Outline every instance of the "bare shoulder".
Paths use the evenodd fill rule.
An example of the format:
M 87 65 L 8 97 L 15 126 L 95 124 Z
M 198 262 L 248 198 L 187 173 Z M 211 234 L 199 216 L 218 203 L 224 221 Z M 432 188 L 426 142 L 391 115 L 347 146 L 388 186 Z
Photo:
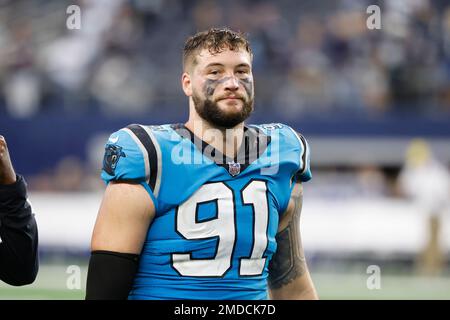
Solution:
M 153 218 L 155 211 L 155 207 L 152 198 L 141 184 L 136 184 L 120 182 L 110 182 L 106 188 L 99 212 L 99 215 L 106 214 L 112 216 L 117 216 L 122 219 L 142 217 L 143 218 Z
M 139 184 L 135 184 L 116 182 L 110 182 L 106 188 L 98 214 L 93 233 L 91 246 L 93 250 L 106 250 L 129 253 L 139 253 L 142 247 L 146 234 L 155 214 L 155 207 L 151 198 L 143 186 Z

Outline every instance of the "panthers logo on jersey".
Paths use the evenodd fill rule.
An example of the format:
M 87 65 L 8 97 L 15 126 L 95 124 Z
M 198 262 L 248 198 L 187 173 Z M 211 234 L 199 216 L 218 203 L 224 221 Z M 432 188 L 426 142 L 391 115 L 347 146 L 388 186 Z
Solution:
M 103 162 L 103 170 L 107 173 L 112 176 L 114 176 L 116 167 L 120 157 L 126 157 L 125 153 L 122 151 L 122 147 L 115 145 L 111 144 L 107 144 L 105 147 L 105 152 Z

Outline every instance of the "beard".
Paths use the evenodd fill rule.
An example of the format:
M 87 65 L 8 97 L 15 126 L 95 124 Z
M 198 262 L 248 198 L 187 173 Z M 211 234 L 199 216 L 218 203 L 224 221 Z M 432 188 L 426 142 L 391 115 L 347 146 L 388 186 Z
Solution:
M 219 107 L 218 103 L 221 99 L 217 100 L 203 99 L 194 93 L 192 96 L 195 108 L 200 117 L 215 126 L 224 128 L 228 129 L 232 128 L 246 120 L 250 116 L 253 111 L 254 107 L 254 102 L 253 98 L 251 99 L 240 98 L 243 105 L 239 111 L 230 111 L 224 110 Z

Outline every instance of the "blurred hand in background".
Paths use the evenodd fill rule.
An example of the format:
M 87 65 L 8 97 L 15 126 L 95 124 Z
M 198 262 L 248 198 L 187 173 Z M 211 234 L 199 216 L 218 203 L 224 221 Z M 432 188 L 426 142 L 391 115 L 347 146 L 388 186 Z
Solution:
M 7 146 L 6 141 L 4 137 L 0 135 L 0 185 L 5 184 L 11 184 L 15 182 L 16 180 L 16 175 L 12 165 Z

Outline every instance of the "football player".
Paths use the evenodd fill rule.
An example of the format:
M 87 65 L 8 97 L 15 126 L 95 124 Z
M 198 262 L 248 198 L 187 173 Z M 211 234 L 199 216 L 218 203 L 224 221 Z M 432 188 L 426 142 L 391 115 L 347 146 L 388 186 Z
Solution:
M 151 126 L 133 124 L 112 134 L 106 144 L 102 175 L 107 187 L 99 211 L 92 238 L 92 251 L 88 273 L 86 299 L 316 299 L 317 295 L 307 267 L 300 239 L 300 214 L 302 206 L 302 183 L 311 179 L 308 144 L 303 137 L 288 126 L 283 124 L 247 125 L 245 121 L 254 109 L 254 87 L 252 71 L 252 53 L 248 40 L 241 34 L 226 28 L 201 32 L 189 38 L 184 46 L 182 87 L 189 100 L 189 118 L 186 123 Z

